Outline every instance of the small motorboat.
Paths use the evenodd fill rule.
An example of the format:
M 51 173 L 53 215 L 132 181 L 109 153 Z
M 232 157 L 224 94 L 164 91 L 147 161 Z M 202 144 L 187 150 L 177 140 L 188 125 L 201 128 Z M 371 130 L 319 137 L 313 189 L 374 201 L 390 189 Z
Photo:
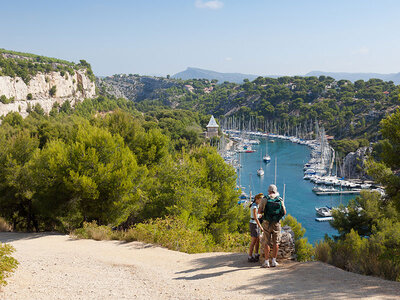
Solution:
M 315 208 L 317 214 L 323 217 L 330 217 L 332 216 L 332 212 L 330 211 L 333 210 L 329 207 L 325 206 L 326 207 L 321 207 Z

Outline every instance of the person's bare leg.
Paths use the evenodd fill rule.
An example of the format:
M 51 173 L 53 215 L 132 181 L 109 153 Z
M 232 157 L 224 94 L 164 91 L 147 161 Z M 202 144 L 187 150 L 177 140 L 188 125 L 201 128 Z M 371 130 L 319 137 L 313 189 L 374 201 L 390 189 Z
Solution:
M 249 250 L 249 257 L 252 257 L 254 247 L 256 243 L 257 239 L 258 238 L 252 237 L 251 238 L 251 242 Z
M 274 244 L 273 247 L 273 258 L 277 258 L 278 251 L 279 249 L 279 245 L 278 244 Z
M 255 252 L 257 255 L 259 252 L 259 238 L 256 238 L 255 247 L 254 253 Z
M 269 259 L 270 245 L 269 247 L 268 242 L 265 246 L 264 254 L 265 256 L 265 260 L 268 261 Z
M 271 267 L 275 267 L 279 265 L 276 260 L 279 247 L 278 243 L 274 243 L 276 244 L 273 244 L 273 251 L 272 256 Z

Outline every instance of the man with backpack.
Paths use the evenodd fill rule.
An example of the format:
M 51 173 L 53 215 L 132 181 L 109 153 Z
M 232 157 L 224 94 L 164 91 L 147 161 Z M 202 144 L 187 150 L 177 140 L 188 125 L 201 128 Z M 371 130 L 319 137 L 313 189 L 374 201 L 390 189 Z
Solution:
M 261 242 L 264 246 L 265 261 L 262 267 L 266 268 L 279 266 L 276 260 L 278 252 L 281 232 L 281 226 L 280 221 L 282 217 L 286 214 L 286 210 L 283 199 L 279 195 L 276 185 L 271 184 L 268 189 L 268 195 L 262 199 L 262 201 L 260 204 L 260 210 L 263 211 L 263 218 L 261 226 L 257 219 L 258 225 L 262 228 L 263 234 L 261 238 Z M 273 247 L 272 260 L 270 265 L 269 261 L 269 257 L 270 247 L 271 243 Z

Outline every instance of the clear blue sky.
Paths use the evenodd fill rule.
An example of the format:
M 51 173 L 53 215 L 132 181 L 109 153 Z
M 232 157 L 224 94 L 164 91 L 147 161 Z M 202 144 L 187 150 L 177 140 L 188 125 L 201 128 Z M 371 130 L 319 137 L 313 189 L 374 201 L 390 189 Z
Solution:
M 0 36 L 0 48 L 33 53 L 75 61 L 85 59 L 90 62 L 96 75 L 109 75 L 119 73 L 156 74 L 160 75 L 173 74 L 192 66 L 223 72 L 237 72 L 263 75 L 272 74 L 304 74 L 312 70 L 355 72 L 368 72 L 389 73 L 400 72 L 400 1 L 394 0 L 247 0 L 92 0 L 34 0 L 1 1 Z

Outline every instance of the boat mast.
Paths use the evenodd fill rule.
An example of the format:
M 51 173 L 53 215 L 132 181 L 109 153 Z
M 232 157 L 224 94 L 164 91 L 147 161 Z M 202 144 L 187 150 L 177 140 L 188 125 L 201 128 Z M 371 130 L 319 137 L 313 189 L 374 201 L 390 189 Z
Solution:
M 283 192 L 283 201 L 285 201 L 285 189 L 286 185 L 284 183 Z

